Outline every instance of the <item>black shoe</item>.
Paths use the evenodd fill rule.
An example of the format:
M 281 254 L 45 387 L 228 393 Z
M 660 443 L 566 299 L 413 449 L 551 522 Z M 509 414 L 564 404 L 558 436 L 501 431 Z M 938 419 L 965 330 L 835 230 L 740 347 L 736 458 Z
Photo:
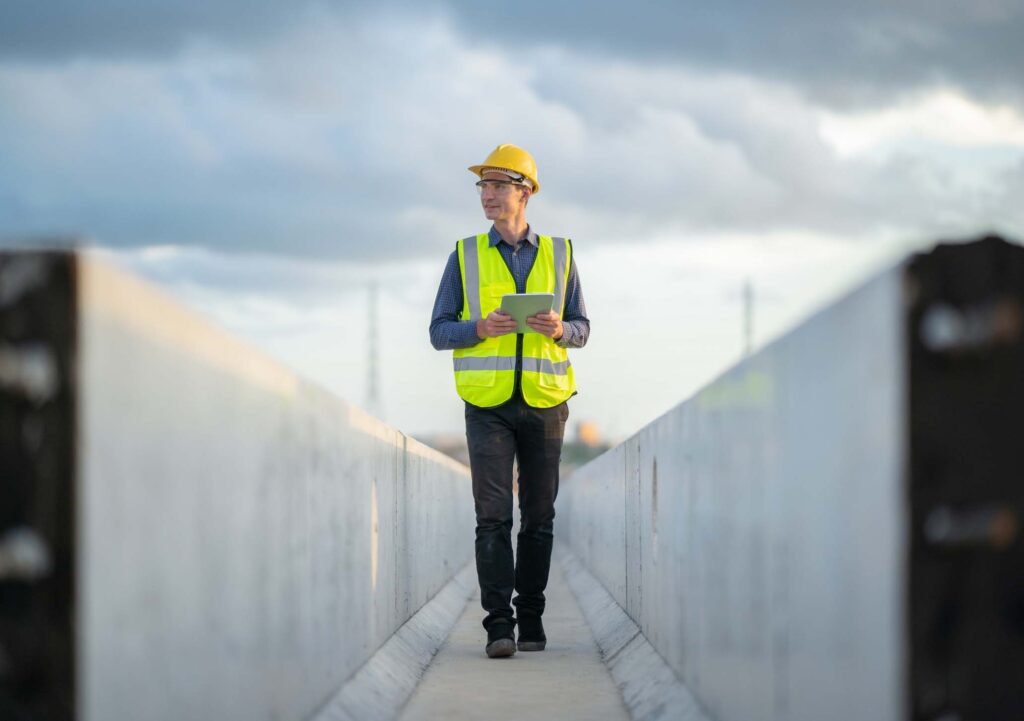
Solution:
M 546 644 L 546 638 L 542 622 L 540 617 L 525 616 L 518 619 L 519 629 L 519 634 L 517 647 L 519 651 L 544 651 Z
M 492 658 L 509 657 L 515 654 L 516 646 L 513 631 L 513 623 L 497 622 L 492 624 L 488 631 L 488 642 L 485 650 L 488 657 Z

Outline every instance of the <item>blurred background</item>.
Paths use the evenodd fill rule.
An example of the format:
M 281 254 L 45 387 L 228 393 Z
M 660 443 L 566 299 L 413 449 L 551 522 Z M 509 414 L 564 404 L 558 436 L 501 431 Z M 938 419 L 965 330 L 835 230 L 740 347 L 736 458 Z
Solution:
M 572 237 L 593 334 L 587 348 L 571 353 L 581 394 L 572 401 L 567 461 L 630 435 L 756 348 L 896 258 L 934 241 L 993 231 L 1020 238 L 1024 229 L 1024 43 L 1024 8 L 1018 0 L 784 3 L 591 2 L 587 4 L 431 2 L 305 2 L 266 0 L 161 3 L 136 0 L 6 0 L 0 7 L 0 244 L 8 248 L 78 242 L 162 286 L 179 299 L 299 372 L 416 437 L 457 452 L 463 432 L 463 408 L 454 391 L 449 353 L 433 351 L 426 332 L 441 272 L 456 239 L 488 229 L 467 166 L 479 162 L 499 143 L 518 143 L 536 157 L 542 187 L 527 216 L 536 232 Z

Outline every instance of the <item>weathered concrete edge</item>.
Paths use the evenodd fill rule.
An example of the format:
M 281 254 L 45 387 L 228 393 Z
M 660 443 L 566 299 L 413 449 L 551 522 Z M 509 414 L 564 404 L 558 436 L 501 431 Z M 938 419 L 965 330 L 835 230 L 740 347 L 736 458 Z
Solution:
M 475 563 L 469 562 L 427 603 L 393 634 L 309 721 L 389 721 L 397 717 L 464 609 L 475 587 Z
M 648 641 L 636 624 L 615 601 L 607 591 L 564 544 L 560 543 L 555 548 L 569 586 L 576 598 L 590 627 L 601 654 L 619 688 L 626 706 L 634 721 L 714 721 Z

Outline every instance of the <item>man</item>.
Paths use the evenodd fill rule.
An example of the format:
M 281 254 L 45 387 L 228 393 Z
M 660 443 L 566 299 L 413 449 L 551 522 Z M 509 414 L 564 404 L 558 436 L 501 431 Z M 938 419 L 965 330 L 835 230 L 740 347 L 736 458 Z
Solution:
M 553 538 L 554 501 L 557 494 L 560 454 L 568 410 L 566 402 L 575 392 L 574 374 L 565 349 L 584 347 L 590 333 L 570 240 L 537 235 L 526 222 L 525 211 L 530 198 L 539 191 L 535 161 L 525 150 L 508 144 L 498 146 L 482 164 L 468 168 L 479 177 L 477 184 L 485 217 L 494 222 L 489 232 L 460 240 L 449 258 L 437 293 L 430 326 L 431 343 L 437 350 L 454 350 L 455 382 L 464 404 L 476 518 L 476 562 L 487 637 L 486 654 L 492 658 L 512 656 L 516 651 L 542 651 L 547 641 L 542 623 Z M 517 321 L 498 310 L 505 293 L 554 293 L 552 310 L 527 318 L 531 333 L 516 334 Z M 520 521 L 514 565 L 511 541 L 513 518 L 513 459 L 518 460 Z M 513 632 L 518 621 L 518 645 Z

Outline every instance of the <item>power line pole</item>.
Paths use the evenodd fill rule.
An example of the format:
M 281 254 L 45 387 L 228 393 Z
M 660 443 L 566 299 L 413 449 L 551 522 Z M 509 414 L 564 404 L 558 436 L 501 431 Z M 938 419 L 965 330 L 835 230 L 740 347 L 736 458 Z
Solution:
M 754 302 L 754 297 L 752 284 L 749 278 L 744 281 L 743 292 L 743 303 L 744 307 L 743 322 L 743 340 L 744 344 L 743 357 L 749 356 L 752 352 L 753 344 Z
M 367 410 L 373 415 L 379 418 L 383 415 L 383 409 L 379 393 L 379 368 L 378 335 L 379 322 L 378 313 L 378 294 L 379 288 L 377 280 L 371 280 L 368 289 L 369 293 L 368 300 L 368 353 Z

